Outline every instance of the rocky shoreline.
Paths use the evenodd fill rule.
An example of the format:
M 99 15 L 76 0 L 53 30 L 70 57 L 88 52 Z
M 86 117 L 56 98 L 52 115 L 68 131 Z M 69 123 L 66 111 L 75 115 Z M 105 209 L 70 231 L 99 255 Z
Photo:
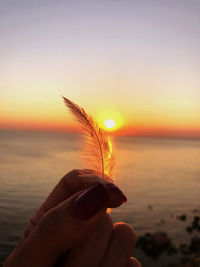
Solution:
M 176 216 L 176 219 L 183 222 L 187 223 L 185 228 L 185 230 L 189 236 L 189 243 L 180 243 L 178 246 L 174 244 L 167 233 L 163 231 L 159 231 L 152 233 L 146 233 L 138 238 L 137 247 L 140 250 L 147 256 L 157 261 L 164 254 L 172 259 L 170 264 L 162 265 L 162 267 L 200 267 L 200 216 L 198 215 L 193 216 L 192 220 L 188 218 L 186 214 Z M 194 213 L 200 213 L 200 211 L 194 210 Z M 188 219 L 189 223 L 186 222 Z

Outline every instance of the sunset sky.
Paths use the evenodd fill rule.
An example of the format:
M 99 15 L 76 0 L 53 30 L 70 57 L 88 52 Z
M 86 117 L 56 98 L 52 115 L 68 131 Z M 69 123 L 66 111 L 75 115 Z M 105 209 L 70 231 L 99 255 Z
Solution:
M 164 1 L 150 0 L 101 0 L 81 1 L 56 0 L 33 0 L 0 0 L 0 129 L 74 130 L 73 121 L 63 104 L 62 95 L 82 106 L 100 122 L 106 119 L 113 119 L 119 124 L 118 132 L 122 134 L 155 135 L 200 137 L 200 1 L 194 0 L 168 0 Z

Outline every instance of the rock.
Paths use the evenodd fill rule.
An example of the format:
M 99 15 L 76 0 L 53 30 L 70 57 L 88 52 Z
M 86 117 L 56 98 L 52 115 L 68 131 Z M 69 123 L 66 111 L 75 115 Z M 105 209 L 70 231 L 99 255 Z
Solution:
M 137 243 L 137 247 L 141 248 L 145 254 L 155 258 L 156 257 L 164 251 L 170 248 L 171 246 L 171 241 L 165 232 L 157 232 L 151 234 L 147 233 L 147 234 L 139 238 Z
M 185 255 L 185 254 L 189 254 L 190 253 L 188 245 L 184 244 L 181 244 L 179 248 L 180 252 Z
M 192 253 L 199 253 L 200 251 L 200 237 L 198 236 L 196 236 L 192 238 L 190 242 L 189 249 Z
M 189 226 L 187 228 L 186 226 L 186 231 L 191 234 L 193 232 L 193 228 Z
M 161 247 L 165 247 L 169 245 L 170 243 L 170 239 L 168 238 L 167 233 L 163 232 L 157 232 L 153 234 L 152 233 L 152 238 L 156 245 L 156 246 Z
M 167 254 L 170 256 L 174 256 L 172 255 L 177 254 L 178 251 L 177 248 L 176 248 L 172 245 L 171 244 L 167 250 Z
M 186 221 L 187 216 L 185 214 L 181 214 L 183 215 L 177 216 L 177 219 L 182 221 Z
M 199 225 L 199 216 L 195 216 L 192 222 L 192 226 L 195 230 Z
M 200 221 L 200 217 L 198 216 L 194 216 L 194 221 Z

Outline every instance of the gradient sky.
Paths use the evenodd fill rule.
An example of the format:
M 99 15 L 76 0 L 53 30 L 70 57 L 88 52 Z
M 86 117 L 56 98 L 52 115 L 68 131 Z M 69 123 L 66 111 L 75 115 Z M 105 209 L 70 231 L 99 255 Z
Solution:
M 65 96 L 82 106 L 97 118 L 103 111 L 117 112 L 123 117 L 123 132 L 130 133 L 155 134 L 200 136 L 200 15 L 200 0 L 168 0 L 164 1 L 152 0 L 102 0 L 81 1 L 24 0 L 0 0 L 0 128 L 15 128 L 56 129 L 72 128 L 71 119 L 62 102 L 61 95 Z

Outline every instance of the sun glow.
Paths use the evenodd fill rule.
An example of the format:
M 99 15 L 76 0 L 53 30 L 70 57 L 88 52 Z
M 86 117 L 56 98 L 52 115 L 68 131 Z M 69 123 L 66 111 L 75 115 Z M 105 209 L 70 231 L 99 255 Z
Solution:
M 118 129 L 122 126 L 122 119 L 121 115 L 117 112 L 112 110 L 113 111 L 105 111 L 101 113 L 98 117 L 98 122 L 101 128 L 105 130 L 106 131 L 114 131 Z

